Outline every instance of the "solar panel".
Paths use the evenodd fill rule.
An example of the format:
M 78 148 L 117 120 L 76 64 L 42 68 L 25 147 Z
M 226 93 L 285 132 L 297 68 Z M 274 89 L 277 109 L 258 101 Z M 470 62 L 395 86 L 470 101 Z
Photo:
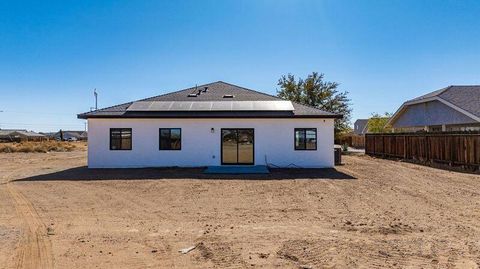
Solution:
M 172 106 L 174 102 L 152 102 L 152 105 L 150 106 L 150 110 L 155 111 L 160 111 L 169 110 L 171 106 Z
M 193 102 L 173 102 L 172 106 L 167 110 L 171 111 L 189 111 L 191 107 Z
M 249 111 L 253 110 L 254 106 L 254 104 L 253 102 L 245 101 L 236 101 L 232 102 L 232 110 L 237 111 Z
M 139 101 L 133 103 L 126 111 L 293 111 L 294 107 L 290 101 L 167 101 Z
M 208 111 L 210 110 L 212 106 L 212 102 L 193 102 L 193 103 L 190 109 L 192 111 Z
M 295 109 L 290 101 L 286 101 L 278 102 L 274 101 L 275 109 L 277 110 L 288 111 L 292 111 Z
M 211 110 L 214 111 L 231 111 L 232 109 L 232 103 L 234 102 L 225 102 L 221 101 L 219 102 L 213 102 Z
M 151 102 L 134 102 L 127 110 L 139 111 L 143 111 L 147 110 L 148 112 L 150 105 L 153 103 Z

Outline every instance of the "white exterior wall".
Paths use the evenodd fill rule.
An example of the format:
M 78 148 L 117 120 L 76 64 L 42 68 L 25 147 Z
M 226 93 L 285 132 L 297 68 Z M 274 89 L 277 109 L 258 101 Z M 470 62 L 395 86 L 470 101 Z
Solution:
M 268 162 L 280 166 L 286 166 L 292 163 L 301 167 L 317 168 L 334 167 L 334 119 L 329 119 L 88 119 L 88 167 L 93 168 L 160 167 L 172 166 L 187 167 L 214 166 L 221 165 L 221 128 L 254 128 L 254 156 L 256 165 L 265 165 L 265 156 Z M 317 151 L 294 151 L 294 128 L 317 128 Z M 181 151 L 171 151 L 159 150 L 159 128 L 181 128 L 182 141 Z M 110 128 L 132 128 L 132 150 L 110 150 Z M 210 131 L 214 127 L 214 134 Z

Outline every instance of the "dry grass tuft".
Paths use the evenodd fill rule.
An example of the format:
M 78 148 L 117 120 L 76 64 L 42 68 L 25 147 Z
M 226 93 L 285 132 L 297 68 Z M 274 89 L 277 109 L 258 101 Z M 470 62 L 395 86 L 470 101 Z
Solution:
M 40 142 L 31 142 L 9 143 L 0 143 L 0 153 L 12 153 L 16 152 L 29 153 L 36 153 L 59 152 L 68 152 L 78 150 L 85 150 L 86 146 L 86 142 L 70 142 L 48 141 L 42 141 Z

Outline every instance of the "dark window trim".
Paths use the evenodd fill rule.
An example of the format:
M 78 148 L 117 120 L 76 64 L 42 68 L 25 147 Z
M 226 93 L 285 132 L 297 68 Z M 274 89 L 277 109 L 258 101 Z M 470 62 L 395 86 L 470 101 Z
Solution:
M 122 151 L 123 150 L 132 150 L 133 144 L 133 133 L 132 128 L 110 128 L 110 137 L 109 135 L 110 143 L 110 150 L 116 151 L 118 150 Z M 112 132 L 115 130 L 120 130 L 120 138 L 123 131 L 124 130 L 129 130 L 130 132 L 130 148 L 121 148 L 113 149 L 112 146 Z M 122 140 L 121 137 L 120 140 Z
M 297 151 L 316 151 L 317 149 L 318 138 L 317 133 L 317 128 L 294 128 L 294 150 Z M 313 149 L 307 149 L 306 144 L 307 144 L 306 133 L 307 130 L 314 130 L 315 132 L 315 148 Z M 296 135 L 297 131 L 301 131 L 303 130 L 305 135 L 304 138 L 304 140 L 305 144 L 303 149 L 301 149 L 297 148 L 296 137 Z
M 159 128 L 159 150 L 164 151 L 177 151 L 182 150 L 182 129 L 180 128 Z M 180 130 L 180 148 L 178 149 L 162 149 L 161 146 L 161 131 L 164 130 L 169 130 L 170 132 L 170 140 L 171 138 L 171 131 L 172 129 L 176 129 Z
M 220 155 L 221 161 L 221 165 L 254 165 L 255 163 L 255 129 L 253 128 L 221 128 L 220 133 L 220 137 L 221 143 L 220 148 L 221 150 Z M 235 131 L 242 130 L 252 130 L 253 132 L 253 155 L 252 162 L 250 163 L 238 163 L 238 141 L 237 144 L 237 163 L 224 163 L 223 160 L 223 135 L 222 137 L 223 130 L 237 130 Z M 238 131 L 237 133 L 237 142 L 238 140 Z

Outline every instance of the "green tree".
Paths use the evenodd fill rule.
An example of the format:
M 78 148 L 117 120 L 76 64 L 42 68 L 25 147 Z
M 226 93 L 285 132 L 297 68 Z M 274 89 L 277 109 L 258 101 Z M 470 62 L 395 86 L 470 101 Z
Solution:
M 350 100 L 348 97 L 348 92 L 339 92 L 338 89 L 339 84 L 335 82 L 324 81 L 324 74 L 313 72 L 312 74 L 308 75 L 306 79 L 298 78 L 298 81 L 292 74 L 284 75 L 278 80 L 278 85 L 281 89 L 276 93 L 279 97 L 298 103 L 314 107 L 326 111 L 343 115 L 343 119 L 335 119 L 335 136 L 350 131 L 350 120 L 352 110 L 350 106 Z
M 386 112 L 382 115 L 378 113 L 372 113 L 372 117 L 368 120 L 367 127 L 369 133 L 388 133 L 392 132 L 392 127 L 387 124 L 392 115 L 391 113 Z

